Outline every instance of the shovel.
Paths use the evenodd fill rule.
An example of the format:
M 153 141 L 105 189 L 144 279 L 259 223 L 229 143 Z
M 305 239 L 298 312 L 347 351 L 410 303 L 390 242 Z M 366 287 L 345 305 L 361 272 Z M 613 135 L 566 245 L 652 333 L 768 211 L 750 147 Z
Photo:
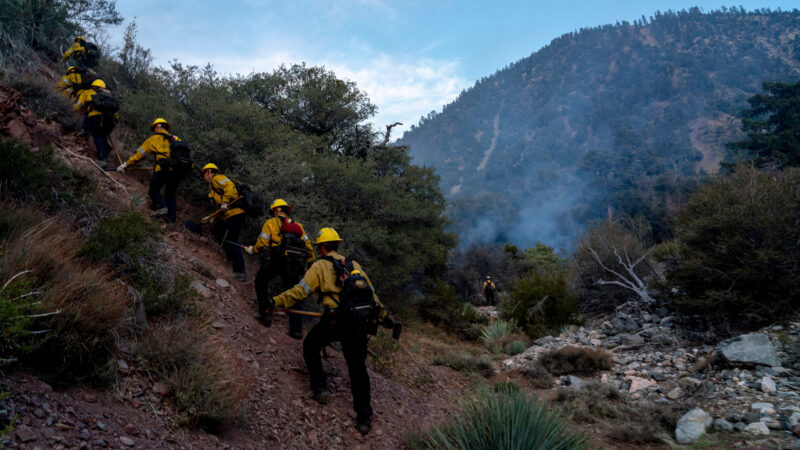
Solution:
M 186 221 L 185 226 L 186 229 L 195 233 L 202 236 L 203 229 L 203 225 L 223 212 L 224 211 L 220 209 L 200 219 L 200 224 L 190 220 Z

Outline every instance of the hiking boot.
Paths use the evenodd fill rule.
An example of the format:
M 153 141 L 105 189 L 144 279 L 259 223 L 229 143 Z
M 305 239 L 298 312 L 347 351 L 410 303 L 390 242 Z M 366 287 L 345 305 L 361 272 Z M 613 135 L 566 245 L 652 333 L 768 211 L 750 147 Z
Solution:
M 163 207 L 158 209 L 153 210 L 150 214 L 151 217 L 163 215 L 165 215 L 168 213 L 168 209 L 167 207 Z
M 296 340 L 300 340 L 303 338 L 303 334 L 302 331 L 295 331 L 289 330 L 291 331 L 287 332 L 287 335 Z
M 359 419 L 357 422 L 357 430 L 363 435 L 364 435 L 368 434 L 371 428 L 371 420 L 368 418 L 364 419 Z
M 315 400 L 317 403 L 322 404 L 327 404 L 329 395 L 327 391 L 328 390 L 323 390 L 318 392 L 312 391 L 312 392 L 308 394 L 308 398 Z
M 271 314 L 269 315 L 261 315 L 257 318 L 261 324 L 266 327 L 271 327 L 273 319 Z
M 244 273 L 237 272 L 233 272 L 232 275 L 233 278 L 240 281 L 247 281 L 247 275 Z

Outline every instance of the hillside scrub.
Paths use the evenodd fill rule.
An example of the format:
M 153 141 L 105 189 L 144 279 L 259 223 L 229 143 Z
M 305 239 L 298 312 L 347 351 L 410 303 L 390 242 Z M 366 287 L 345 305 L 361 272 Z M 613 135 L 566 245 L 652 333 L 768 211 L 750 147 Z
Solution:
M 676 287 L 675 305 L 681 313 L 702 315 L 715 332 L 725 335 L 756 328 L 783 319 L 797 313 L 800 296 L 800 228 L 796 225 L 800 213 L 800 169 L 788 168 L 780 172 L 761 172 L 750 166 L 738 166 L 732 176 L 719 176 L 699 189 L 692 197 L 677 229 L 677 252 L 671 259 L 668 275 L 669 282 Z
M 514 286 L 509 300 L 502 303 L 500 307 L 502 317 L 512 320 L 529 336 L 535 338 L 554 333 L 562 326 L 566 324 L 575 323 L 578 310 L 576 302 L 577 296 L 570 288 L 563 273 L 555 273 L 551 274 L 532 271 L 529 275 L 523 278 Z
M 609 352 L 600 348 L 579 347 L 573 346 L 566 346 L 540 354 L 537 364 L 546 369 L 552 374 L 557 376 L 562 375 L 574 374 L 583 375 L 593 375 L 601 371 L 610 369 L 613 365 L 613 358 Z

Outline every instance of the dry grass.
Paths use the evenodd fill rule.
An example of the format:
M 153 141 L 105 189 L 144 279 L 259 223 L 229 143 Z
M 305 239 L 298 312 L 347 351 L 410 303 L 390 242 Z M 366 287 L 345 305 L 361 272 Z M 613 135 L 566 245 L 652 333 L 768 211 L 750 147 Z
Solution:
M 448 349 L 433 358 L 430 364 L 446 366 L 460 372 L 474 372 L 486 377 L 493 375 L 495 370 L 491 357 L 485 354 L 476 354 L 471 352 L 465 348 L 459 348 L 457 347 Z
M 603 370 L 609 370 L 613 365 L 613 360 L 611 355 L 607 350 L 585 347 L 565 346 L 560 348 L 544 353 L 538 358 L 538 363 L 552 374 L 557 376 L 569 374 L 592 375 Z
M 164 383 L 171 387 L 171 396 L 179 412 L 179 420 L 182 424 L 191 428 L 200 427 L 209 431 L 217 431 L 227 423 L 239 416 L 248 388 L 243 379 L 239 375 L 238 362 L 232 353 L 218 344 L 210 342 L 207 338 L 207 327 L 193 319 L 181 319 L 152 327 L 149 332 L 136 346 L 135 353 L 142 368 L 150 374 L 151 378 Z
M 530 365 L 521 372 L 528 376 L 531 382 L 531 386 L 537 389 L 548 389 L 553 387 L 554 380 L 548 371 L 539 365 L 535 363 Z
M 5 205 L 0 208 L 0 241 L 2 248 L 0 263 L 0 279 L 7 280 L 18 273 L 29 271 L 26 275 L 32 286 L 40 293 L 41 305 L 45 311 L 61 311 L 54 315 L 38 319 L 33 328 L 47 331 L 35 341 L 33 349 L 27 360 L 41 371 L 51 376 L 53 382 L 67 383 L 97 376 L 110 357 L 115 346 L 115 334 L 123 319 L 128 303 L 121 288 L 111 280 L 103 266 L 87 264 L 76 256 L 80 242 L 64 225 L 53 220 L 44 220 L 37 213 L 27 210 L 13 209 Z

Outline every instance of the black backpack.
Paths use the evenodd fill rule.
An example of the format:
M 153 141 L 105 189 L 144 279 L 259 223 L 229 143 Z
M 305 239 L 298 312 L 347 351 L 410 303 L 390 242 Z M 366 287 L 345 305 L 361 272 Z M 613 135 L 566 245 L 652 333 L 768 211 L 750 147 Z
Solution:
M 236 204 L 239 207 L 243 209 L 248 216 L 256 218 L 260 217 L 266 214 L 266 203 L 248 184 L 241 184 L 235 181 L 234 182 L 240 198 Z
M 100 51 L 96 44 L 90 42 L 86 42 L 85 48 L 83 56 L 82 61 L 86 66 L 91 67 L 96 66 L 99 60 L 100 56 Z
M 101 91 L 92 96 L 91 107 L 92 109 L 100 112 L 105 115 L 112 115 L 118 112 L 120 108 L 120 101 L 109 92 L 103 92 Z
M 166 133 L 159 133 L 169 142 L 170 150 L 170 155 L 166 160 L 162 159 L 159 163 L 163 168 L 172 170 L 173 174 L 180 177 L 184 177 L 190 173 L 193 166 L 190 149 L 187 143 L 178 139 L 174 135 Z
M 78 91 L 92 89 L 92 83 L 99 78 L 95 72 L 90 69 L 85 69 L 81 67 L 77 66 L 67 74 L 76 73 L 80 76 L 81 82 L 74 86 L 76 91 L 72 94 L 77 97 Z
M 354 267 L 352 261 L 348 258 L 344 259 L 344 263 L 329 256 L 324 256 L 320 258 L 330 261 L 333 265 L 337 278 L 336 285 L 342 288 L 339 297 L 338 307 L 336 309 L 336 317 L 350 325 L 371 325 L 375 323 L 380 315 L 381 309 L 375 301 L 373 290 L 364 276 L 359 273 L 353 274 Z

